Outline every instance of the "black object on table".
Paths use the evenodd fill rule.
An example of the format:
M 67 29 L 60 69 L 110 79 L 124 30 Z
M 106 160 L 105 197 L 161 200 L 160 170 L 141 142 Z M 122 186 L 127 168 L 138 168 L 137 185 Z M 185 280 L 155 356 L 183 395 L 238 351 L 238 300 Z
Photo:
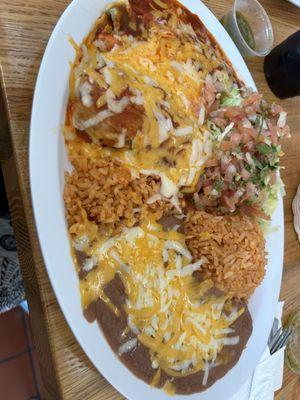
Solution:
M 284 41 L 273 49 L 270 54 L 265 57 L 264 64 L 264 70 L 266 79 L 271 89 L 276 96 L 283 99 L 300 95 L 300 30 L 299 30 L 290 36 Z

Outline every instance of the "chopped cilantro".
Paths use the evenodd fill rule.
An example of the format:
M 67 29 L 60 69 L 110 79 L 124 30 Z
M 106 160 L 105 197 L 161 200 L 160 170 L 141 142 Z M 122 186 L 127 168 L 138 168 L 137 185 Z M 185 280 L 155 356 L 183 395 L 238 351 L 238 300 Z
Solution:
M 252 155 L 252 158 L 256 167 L 260 169 L 264 168 L 263 167 L 263 166 L 260 162 L 256 157 Z
M 256 117 L 254 124 L 254 127 L 257 129 L 261 126 L 262 122 L 262 115 L 258 114 Z
M 270 154 L 274 152 L 274 149 L 272 147 L 265 143 L 258 143 L 256 146 L 256 147 L 259 152 L 260 153 L 266 155 L 266 154 Z
M 260 135 L 263 129 L 264 122 L 266 114 L 266 110 L 261 101 L 260 106 L 261 114 L 257 115 L 256 120 L 255 118 L 254 126 L 258 131 L 258 135 Z
M 252 170 L 252 166 L 249 164 L 245 164 L 244 168 L 249 172 L 253 171 Z
M 220 178 L 219 178 L 215 181 L 214 185 L 214 189 L 218 191 L 219 193 L 221 189 L 223 184 L 223 180 Z
M 242 98 L 240 94 L 240 92 L 238 88 L 233 88 L 230 92 L 229 94 L 223 92 L 221 96 L 221 104 L 220 102 L 221 107 L 237 106 L 241 106 L 242 102 Z

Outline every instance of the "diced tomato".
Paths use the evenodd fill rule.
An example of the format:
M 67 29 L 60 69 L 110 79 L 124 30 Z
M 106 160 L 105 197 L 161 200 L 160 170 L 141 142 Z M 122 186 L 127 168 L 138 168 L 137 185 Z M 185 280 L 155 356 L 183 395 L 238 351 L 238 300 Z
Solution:
M 234 210 L 235 212 L 236 207 L 236 203 L 233 197 L 223 196 L 223 200 L 226 206 L 229 210 L 233 212 Z
M 270 216 L 261 210 L 258 209 L 252 206 L 244 204 L 242 204 L 240 208 L 240 210 L 249 216 L 253 216 L 266 220 L 270 221 Z
M 246 107 L 250 105 L 259 105 L 262 98 L 262 95 L 256 92 L 253 93 L 252 93 L 247 97 L 245 98 L 243 102 L 243 106 Z
M 248 171 L 244 168 L 243 167 L 240 173 L 240 174 L 245 181 L 247 181 L 250 177 L 251 175 L 249 171 Z
M 217 159 L 213 158 L 208 160 L 207 160 L 205 164 L 206 167 L 208 168 L 216 166 L 220 163 L 219 162 Z
M 241 141 L 243 144 L 247 144 L 251 139 L 250 135 L 246 132 L 244 132 L 241 136 Z
M 218 109 L 220 105 L 220 102 L 217 98 L 210 107 L 210 112 L 217 110 L 218 110 Z
M 211 197 L 206 197 L 203 195 L 199 195 L 199 203 L 203 205 L 204 206 L 210 207 L 214 207 L 218 205 L 218 201 L 210 198 Z
M 220 118 L 224 119 L 224 114 L 225 110 L 223 109 L 218 109 L 220 110 L 211 111 L 210 113 L 210 117 L 215 118 Z M 226 123 L 227 125 L 227 122 Z
M 225 178 L 224 176 L 225 181 L 230 182 L 232 182 L 233 178 L 237 171 L 235 166 L 233 164 L 229 164 L 229 165 L 225 173 Z
M 232 145 L 232 148 L 234 148 L 238 147 L 241 141 L 241 135 L 237 132 L 233 132 L 230 137 L 230 141 Z
M 248 182 L 246 185 L 246 193 L 251 197 L 255 195 L 256 189 L 255 185 L 251 182 Z
M 206 82 L 205 85 L 203 93 L 204 97 L 205 100 L 209 107 L 214 103 L 215 99 L 215 89 L 213 85 L 213 84 Z
M 254 107 L 250 106 L 246 106 L 248 107 L 245 107 L 245 111 L 247 116 L 250 117 L 254 116 L 256 115 L 256 111 L 255 111 Z
M 220 167 L 221 167 L 220 169 L 222 174 L 224 174 L 226 171 L 228 167 L 230 162 L 226 156 L 224 155 L 222 155 L 221 159 L 221 163 Z
M 202 189 L 203 185 L 203 181 L 204 182 L 202 178 L 203 177 L 200 177 L 196 186 L 196 192 L 198 192 Z
M 245 112 L 241 107 L 233 106 L 231 107 L 227 107 L 224 113 L 224 115 L 228 118 L 233 121 L 237 121 L 242 120 L 245 116 Z
M 231 150 L 232 146 L 232 143 L 229 141 L 223 140 L 220 145 L 220 149 L 223 151 L 227 151 Z
M 99 33 L 96 38 L 96 39 L 101 41 L 103 44 L 103 49 L 101 50 L 110 51 L 116 44 L 120 44 L 120 41 L 112 35 L 110 34 L 103 33 Z
M 255 143 L 254 142 L 250 140 L 250 141 L 247 142 L 244 146 L 247 151 L 250 152 L 254 151 L 255 147 Z
M 271 123 L 272 122 L 268 122 L 268 125 L 267 123 L 270 133 L 270 137 L 272 144 L 277 144 L 278 142 L 278 137 L 276 129 Z
M 77 129 L 76 130 L 76 135 L 85 141 L 85 142 L 90 143 L 92 142 L 92 139 L 86 131 L 81 131 Z
M 227 123 L 225 119 L 218 117 L 214 117 L 213 119 L 212 117 L 212 122 L 214 123 L 221 128 L 225 129 L 224 128 L 226 127 Z
M 204 187 L 203 191 L 205 196 L 209 196 L 210 195 L 213 188 L 212 186 L 208 186 Z
M 256 129 L 247 127 L 239 126 L 239 130 L 241 134 L 245 134 L 244 133 L 248 135 L 254 139 L 256 139 L 258 135 L 258 131 Z
M 285 136 L 289 137 L 290 133 L 290 129 L 288 125 L 286 125 L 282 128 L 277 128 L 278 135 L 281 137 L 285 137 Z
M 283 111 L 283 108 L 281 106 L 274 103 L 272 105 L 271 104 L 270 113 L 273 117 L 279 114 L 279 113 Z
M 203 185 L 202 185 L 204 188 L 212 185 L 213 184 L 213 180 L 209 179 L 206 179 L 203 183 Z

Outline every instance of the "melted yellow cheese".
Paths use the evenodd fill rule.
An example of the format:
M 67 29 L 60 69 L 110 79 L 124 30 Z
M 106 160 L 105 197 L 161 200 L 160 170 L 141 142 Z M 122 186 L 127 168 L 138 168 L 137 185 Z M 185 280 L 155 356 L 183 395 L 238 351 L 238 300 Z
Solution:
M 224 344 L 223 340 L 229 327 L 241 313 L 236 312 L 230 317 L 224 316 L 223 311 L 227 298 L 205 297 L 205 293 L 212 287 L 212 281 L 198 282 L 192 277 L 192 272 L 196 269 L 201 268 L 201 263 L 195 265 L 191 263 L 191 257 L 184 241 L 184 235 L 174 231 L 164 232 L 161 225 L 155 222 L 155 216 L 150 215 L 148 219 L 139 227 L 129 229 L 125 228 L 120 235 L 109 239 L 99 238 L 89 245 L 89 256 L 97 258 L 97 267 L 88 273 L 80 284 L 83 306 L 88 306 L 91 302 L 100 298 L 108 304 L 108 300 L 103 289 L 114 277 L 116 273 L 120 274 L 125 287 L 127 298 L 125 309 L 130 319 L 130 325 L 137 331 L 139 341 L 149 348 L 152 359 L 166 372 L 174 376 L 182 376 L 191 374 L 203 368 L 203 360 L 208 361 L 215 360 Z M 114 306 L 110 305 L 115 313 Z
M 161 370 L 159 367 L 151 383 L 151 386 L 155 387 L 156 386 L 159 384 L 161 376 Z
M 146 116 L 144 120 L 143 132 L 133 144 L 135 166 L 140 167 L 140 159 L 144 168 L 158 168 L 161 172 L 166 172 L 170 178 L 179 186 L 180 177 L 188 177 L 191 166 L 190 159 L 192 148 L 192 142 L 194 138 L 203 138 L 202 130 L 198 125 L 197 105 L 201 94 L 204 72 L 196 72 L 191 65 L 191 57 L 193 53 L 193 59 L 204 58 L 202 54 L 196 52 L 192 43 L 185 43 L 183 47 L 179 39 L 169 32 L 154 29 L 153 33 L 148 41 L 139 42 L 131 47 L 121 47 L 111 52 L 105 54 L 105 58 L 114 63 L 114 67 L 110 69 L 112 81 L 111 88 L 115 94 L 120 94 L 126 85 L 139 91 L 143 99 L 143 104 Z M 177 169 L 162 165 L 161 160 L 170 156 L 170 149 L 157 149 L 161 142 L 172 136 L 173 147 L 179 150 L 182 143 L 187 142 L 184 150 L 173 157 Z M 176 137 L 174 127 L 167 127 L 168 123 L 164 121 L 171 117 L 178 126 L 177 130 L 189 128 L 191 132 L 190 136 Z M 207 156 L 203 151 L 198 160 L 203 164 Z M 162 104 L 168 104 L 169 108 L 163 110 Z M 153 150 L 145 149 L 146 145 L 150 145 Z M 190 185 L 194 185 L 194 181 Z
M 164 386 L 163 389 L 168 395 L 173 396 L 176 392 L 176 390 L 173 384 L 168 380 Z
M 92 38 L 97 29 L 97 23 L 81 48 L 76 47 L 77 55 L 71 74 L 70 83 L 70 91 L 72 99 L 76 90 L 76 79 L 74 74 L 80 76 L 85 73 L 92 82 L 97 82 L 100 88 L 109 89 L 118 99 L 126 94 L 131 99 L 137 95 L 144 114 L 142 131 L 138 132 L 133 141 L 129 161 L 127 151 L 122 148 L 115 153 L 113 149 L 106 149 L 105 153 L 112 153 L 134 169 L 154 169 L 166 175 L 178 188 L 187 187 L 186 192 L 193 192 L 205 162 L 211 155 L 210 147 L 203 145 L 211 140 L 207 135 L 206 127 L 198 124 L 200 99 L 206 75 L 219 66 L 220 60 L 216 57 L 207 57 L 209 46 L 195 39 L 192 31 L 187 34 L 178 16 L 174 15 L 164 27 L 154 22 L 146 36 L 146 40 L 131 40 L 125 35 L 118 35 L 118 45 L 108 52 L 100 51 L 93 42 Z M 98 108 L 105 104 L 106 96 L 102 94 L 96 102 Z M 97 63 L 99 55 L 104 62 L 105 67 L 100 70 Z M 154 9 L 153 13 L 156 18 L 163 17 L 163 12 Z M 97 140 L 98 136 L 96 131 L 93 127 L 89 132 Z M 161 149 L 161 143 L 171 139 L 169 144 Z M 178 35 L 177 29 L 183 29 L 183 36 Z M 194 148 L 197 141 L 199 150 L 195 153 Z
M 71 70 L 70 81 L 70 99 L 78 96 L 78 81 L 84 77 L 104 90 L 96 102 L 98 109 L 104 105 L 110 95 L 114 99 L 128 97 L 129 101 L 140 106 L 143 114 L 143 126 L 133 140 L 131 149 L 101 148 L 98 144 L 82 142 L 79 138 L 71 140 L 66 126 L 65 133 L 70 160 L 76 160 L 79 154 L 91 159 L 99 159 L 105 157 L 118 158 L 131 169 L 133 177 L 139 174 L 160 176 L 161 182 L 161 197 L 176 202 L 179 189 L 193 192 L 206 159 L 211 156 L 211 139 L 205 125 L 199 122 L 200 100 L 206 76 L 221 64 L 217 57 L 207 57 L 209 46 L 196 40 L 191 26 L 183 26 L 174 12 L 165 26 L 154 23 L 148 32 L 142 27 L 144 40 L 132 40 L 125 35 L 118 36 L 118 45 L 108 52 L 100 51 L 93 42 L 97 28 L 97 23 L 80 48 L 73 42 L 77 55 Z M 172 376 L 185 376 L 204 369 L 208 362 L 215 361 L 218 354 L 223 348 L 229 327 L 243 311 L 232 310 L 227 297 L 216 298 L 205 294 L 212 288 L 212 281 L 208 280 L 200 283 L 193 276 L 193 272 L 201 268 L 202 260 L 194 263 L 185 243 L 185 236 L 175 231 L 164 231 L 154 215 L 149 215 L 140 227 L 126 228 L 116 237 L 100 236 L 97 225 L 87 219 L 86 213 L 82 210 L 82 222 L 71 226 L 70 233 L 75 248 L 85 252 L 94 267 L 80 282 L 82 304 L 84 308 L 100 297 L 116 315 L 120 313 L 105 294 L 105 287 L 118 273 L 124 283 L 127 299 L 124 307 L 128 317 L 128 325 L 137 335 L 140 342 L 149 348 L 152 361 L 159 368 L 152 382 L 154 386 L 160 382 L 161 370 Z M 169 380 L 163 388 L 171 395 L 176 390 Z M 156 19 L 162 16 L 163 12 L 154 9 L 153 14 Z M 154 0 L 161 8 L 165 8 L 160 0 Z M 88 132 L 97 132 L 97 127 L 92 127 Z

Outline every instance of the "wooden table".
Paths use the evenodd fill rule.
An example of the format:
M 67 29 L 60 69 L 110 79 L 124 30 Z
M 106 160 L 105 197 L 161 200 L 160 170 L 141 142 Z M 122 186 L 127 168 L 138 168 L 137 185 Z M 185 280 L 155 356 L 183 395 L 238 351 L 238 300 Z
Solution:
M 61 399 L 83 400 L 102 399 L 123 399 L 121 395 L 117 393 L 95 369 L 78 344 L 67 325 L 52 290 L 43 262 L 33 220 L 29 187 L 28 164 L 29 123 L 33 91 L 39 66 L 47 41 L 56 22 L 68 4 L 69 0 L 0 0 L 0 60 L 2 67 L 2 80 L 3 100 L 0 104 L 0 157 L 5 179 L 17 242 L 21 266 L 30 308 L 34 336 L 40 357 L 40 361 L 44 386 L 43 398 L 56 400 Z M 297 187 L 300 182 L 300 97 L 280 102 L 288 112 L 293 135 L 291 139 L 284 144 L 285 155 L 283 161 L 286 168 L 282 173 L 287 193 L 284 201 L 285 207 L 285 257 L 281 299 L 285 301 L 284 316 L 300 308 L 300 247 L 292 225 L 291 203 Z M 279 43 L 300 27 L 300 10 L 285 0 L 261 0 L 272 20 L 275 36 L 275 43 Z M 300 378 L 285 368 L 283 389 L 276 394 L 276 400 L 293 400 L 300 399 Z M 249 66 L 259 89 L 268 101 L 276 100 L 266 84 L 263 73 L 261 59 L 249 60 Z M 204 0 L 219 18 L 231 7 L 231 1 L 226 0 L 220 1 Z M 7 112 L 7 120 L 3 117 Z

